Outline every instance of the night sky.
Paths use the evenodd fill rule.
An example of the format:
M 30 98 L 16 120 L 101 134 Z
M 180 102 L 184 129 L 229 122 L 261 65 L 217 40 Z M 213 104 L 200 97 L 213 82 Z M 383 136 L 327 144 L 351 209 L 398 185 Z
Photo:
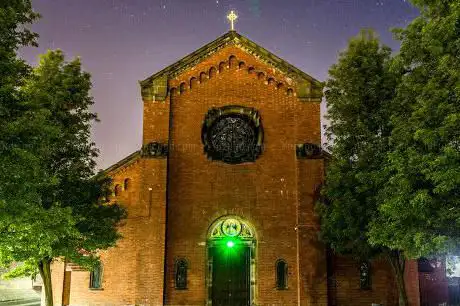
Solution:
M 236 10 L 239 17 L 236 27 L 237 31 L 321 81 L 326 79 L 329 66 L 336 61 L 338 52 L 346 47 L 348 38 L 357 34 L 361 28 L 372 28 L 378 32 L 383 42 L 395 49 L 399 46 L 392 38 L 389 28 L 404 26 L 418 15 L 418 11 L 405 0 L 33 0 L 34 9 L 42 15 L 42 19 L 32 27 L 40 34 L 39 47 L 22 50 L 22 54 L 31 64 L 36 64 L 38 54 L 43 53 L 48 49 L 62 49 L 68 57 L 81 56 L 84 68 L 92 74 L 94 103 L 94 108 L 102 122 L 95 124 L 93 131 L 94 140 L 101 152 L 98 167 L 105 168 L 140 148 L 142 133 L 142 105 L 138 80 L 142 80 L 228 31 L 229 25 L 225 17 L 230 10 Z

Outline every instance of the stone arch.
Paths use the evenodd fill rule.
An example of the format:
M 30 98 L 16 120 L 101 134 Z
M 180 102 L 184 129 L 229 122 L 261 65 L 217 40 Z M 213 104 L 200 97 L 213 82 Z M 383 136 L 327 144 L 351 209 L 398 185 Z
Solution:
M 182 94 L 186 91 L 186 83 L 184 82 L 182 82 L 179 87 L 179 91 L 181 95 Z
M 276 82 L 274 78 L 270 77 L 269 79 L 268 77 L 267 84 L 270 85 L 274 85 Z
M 237 237 L 246 240 L 256 240 L 255 234 L 255 230 L 253 226 L 249 222 L 242 218 L 238 216 L 234 215 L 227 215 L 219 218 L 214 221 L 208 229 L 207 238 L 209 240 L 223 239 L 227 237 Z M 223 227 L 224 223 L 229 225 L 230 221 L 235 223 L 239 223 L 240 229 L 236 235 L 229 235 L 223 231 Z
M 215 220 L 209 227 L 207 233 L 207 256 L 206 283 L 208 290 L 207 305 L 212 305 L 213 292 L 214 288 L 213 283 L 213 279 L 214 272 L 213 267 L 216 259 L 215 255 L 217 250 L 228 247 L 232 249 L 235 245 L 236 252 L 241 252 L 239 256 L 247 259 L 246 264 L 242 266 L 246 270 L 249 275 L 248 293 L 249 299 L 249 305 L 255 305 L 257 300 L 256 295 L 256 257 L 256 249 L 257 241 L 255 228 L 246 220 L 240 216 L 232 215 L 225 215 Z M 218 260 L 223 257 L 216 256 Z M 230 241 L 233 245 L 228 245 Z
M 284 290 L 288 288 L 288 265 L 286 261 L 287 260 L 280 258 L 282 259 L 278 259 L 275 263 L 275 270 L 276 288 L 279 290 Z
M 217 73 L 217 69 L 215 67 L 211 67 L 209 70 L 209 77 L 210 79 L 215 77 Z
M 116 196 L 120 196 L 122 191 L 122 186 L 120 184 L 116 184 L 114 188 L 114 195 Z
M 178 91 L 176 87 L 174 87 L 170 89 L 170 96 L 174 97 L 175 96 L 177 95 Z
M 239 67 L 238 65 L 239 69 L 243 69 L 247 66 L 246 65 L 244 61 L 240 61 L 239 63 Z
M 288 96 L 293 96 L 294 94 L 294 92 L 292 88 L 287 89 L 287 92 L 286 92 Z
M 224 71 L 225 69 L 226 63 L 224 62 L 220 62 L 218 68 L 218 70 L 220 73 Z
M 189 83 L 190 89 L 196 88 L 195 87 L 197 86 L 198 82 L 196 77 L 192 77 L 190 80 L 190 85 Z
M 131 179 L 129 178 L 125 178 L 125 179 L 123 183 L 123 188 L 125 191 L 130 189 L 131 187 Z
M 205 72 L 201 72 L 199 76 L 200 83 L 202 83 L 206 82 L 206 81 L 208 77 L 206 73 Z
M 175 272 L 174 270 L 175 276 L 175 288 L 178 290 L 185 290 L 187 289 L 188 281 L 187 277 L 189 264 L 186 258 L 177 258 L 175 261 Z
M 238 61 L 236 57 L 237 56 L 231 55 L 229 58 L 229 68 L 236 68 L 237 66 Z
M 265 78 L 265 73 L 264 72 L 260 72 L 257 74 L 257 78 L 260 80 L 264 80 Z

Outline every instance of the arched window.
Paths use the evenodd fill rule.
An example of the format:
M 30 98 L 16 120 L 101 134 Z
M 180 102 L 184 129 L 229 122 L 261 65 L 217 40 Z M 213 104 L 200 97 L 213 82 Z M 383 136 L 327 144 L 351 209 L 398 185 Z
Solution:
M 186 83 L 184 82 L 182 82 L 179 87 L 180 94 L 184 93 L 186 90 Z
M 220 62 L 219 67 L 218 65 L 218 69 L 220 73 L 224 71 L 225 69 L 226 63 L 224 62 Z
M 371 288 L 371 269 L 370 264 L 368 261 L 364 261 L 362 262 L 361 262 L 359 270 L 360 274 L 360 288 L 363 290 L 370 290 Z
M 190 79 L 190 89 L 194 89 L 198 83 L 198 82 L 197 78 L 193 77 Z
M 215 77 L 217 73 L 217 69 L 215 67 L 211 67 L 209 70 L 209 78 L 213 78 Z
M 236 56 L 233 55 L 229 57 L 229 68 L 236 68 L 238 64 L 238 62 Z
M 187 271 L 188 265 L 186 260 L 182 258 L 176 261 L 175 272 L 175 285 L 176 289 L 180 290 L 184 290 L 187 289 Z
M 127 177 L 124 181 L 124 190 L 129 190 L 131 186 L 131 180 L 128 178 Z
M 93 289 L 101 289 L 102 287 L 102 276 L 103 268 L 102 263 L 99 262 L 97 266 L 93 268 L 93 269 L 90 274 L 90 288 Z
M 117 184 L 116 186 L 115 184 L 114 192 L 115 196 L 119 196 L 121 193 L 121 185 Z
M 286 261 L 283 259 L 281 259 L 276 262 L 276 288 L 280 290 L 288 289 L 287 288 L 287 279 L 288 267 Z
M 200 80 L 200 83 L 203 83 L 207 81 L 208 77 L 206 73 L 205 72 L 201 72 L 199 76 Z

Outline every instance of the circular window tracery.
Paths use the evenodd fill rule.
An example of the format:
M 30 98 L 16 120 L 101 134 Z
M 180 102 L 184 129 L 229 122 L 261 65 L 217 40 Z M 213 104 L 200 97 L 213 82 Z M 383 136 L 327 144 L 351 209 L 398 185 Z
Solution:
M 209 111 L 205 118 L 202 133 L 202 138 L 204 145 L 204 149 L 209 158 L 215 160 L 220 160 L 224 162 L 234 164 L 254 161 L 260 154 L 262 150 L 263 133 L 259 114 L 255 109 L 238 106 L 227 106 L 218 109 L 214 108 Z

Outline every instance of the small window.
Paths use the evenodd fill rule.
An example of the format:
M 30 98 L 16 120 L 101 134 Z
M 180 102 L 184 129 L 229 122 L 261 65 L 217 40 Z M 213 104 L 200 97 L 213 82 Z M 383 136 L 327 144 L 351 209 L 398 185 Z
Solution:
M 282 259 L 281 259 L 276 262 L 276 288 L 280 290 L 288 289 L 287 288 L 287 277 L 288 269 L 286 261 Z
M 220 73 L 224 71 L 225 69 L 226 63 L 224 62 L 220 62 L 219 67 L 218 65 L 218 69 Z
M 215 67 L 211 67 L 209 70 L 209 78 L 213 78 L 215 77 L 217 73 L 217 69 Z
M 127 177 L 124 181 L 124 190 L 129 190 L 131 186 L 130 187 L 131 183 L 131 180 L 128 178 Z
M 90 274 L 90 288 L 93 289 L 101 289 L 102 287 L 102 272 L 103 270 L 102 263 L 97 263 L 99 264 L 95 267 L 93 269 Z
M 180 94 L 184 93 L 186 90 L 186 83 L 184 82 L 182 82 L 179 87 Z
M 200 82 L 201 83 L 203 83 L 207 81 L 208 77 L 206 73 L 205 72 L 201 72 L 199 76 Z
M 121 193 L 121 187 L 118 183 L 116 186 L 115 184 L 114 192 L 115 196 L 119 196 Z
M 198 82 L 197 78 L 193 77 L 190 80 L 190 85 L 189 83 L 190 89 L 192 89 L 196 88 L 196 87 L 198 83 Z
M 187 289 L 187 273 L 188 265 L 186 260 L 184 259 L 180 259 L 176 261 L 175 278 L 175 285 L 176 289 L 180 290 L 184 290 Z
M 370 263 L 367 261 L 363 261 L 365 262 L 361 262 L 359 270 L 360 270 L 360 288 L 363 290 L 370 290 L 371 288 L 371 272 Z

